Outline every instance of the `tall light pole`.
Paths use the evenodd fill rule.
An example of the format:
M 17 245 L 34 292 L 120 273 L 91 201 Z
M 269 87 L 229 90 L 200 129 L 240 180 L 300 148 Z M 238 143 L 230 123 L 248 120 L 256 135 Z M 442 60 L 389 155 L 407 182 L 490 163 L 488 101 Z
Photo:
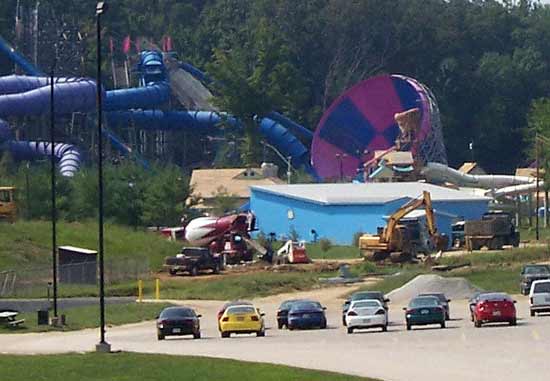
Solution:
M 536 160 L 536 241 L 539 241 L 539 203 L 540 205 L 539 198 L 539 191 L 540 193 L 539 184 L 539 178 L 540 174 L 539 170 L 540 166 L 539 159 L 539 136 L 537 131 L 535 140 Z
M 57 64 L 57 42 L 56 45 L 54 57 L 50 72 L 50 141 L 51 153 L 50 157 L 51 161 L 51 202 L 52 238 L 52 267 L 53 289 L 53 309 L 55 321 L 57 326 L 57 319 L 58 315 L 57 306 L 57 259 L 56 224 L 57 220 L 56 199 L 56 179 L 55 156 L 55 115 L 54 92 L 54 80 L 55 68 Z
M 285 157 L 282 153 L 273 146 L 266 142 L 263 142 L 263 146 L 266 147 L 270 148 L 272 150 L 280 157 L 283 162 L 287 164 L 287 183 L 291 185 L 292 164 L 292 157 L 290 156 Z
M 104 275 L 104 227 L 103 188 L 103 155 L 102 132 L 102 76 L 101 67 L 102 59 L 101 50 L 102 46 L 101 41 L 101 16 L 106 12 L 108 7 L 106 1 L 98 1 L 96 7 L 96 19 L 97 63 L 97 77 L 96 81 L 97 99 L 97 130 L 98 152 L 98 177 L 99 219 L 99 291 L 100 313 L 100 342 L 96 346 L 96 351 L 101 352 L 110 352 L 111 348 L 110 344 L 105 341 L 105 310 Z

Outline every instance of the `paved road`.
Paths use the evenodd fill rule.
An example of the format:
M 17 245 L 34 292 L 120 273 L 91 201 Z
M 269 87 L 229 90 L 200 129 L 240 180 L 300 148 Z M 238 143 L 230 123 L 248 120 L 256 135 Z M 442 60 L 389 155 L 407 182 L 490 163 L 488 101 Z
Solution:
M 405 330 L 401 306 L 390 306 L 390 319 L 392 323 L 387 333 L 371 331 L 349 335 L 340 325 L 340 296 L 346 291 L 344 287 L 301 293 L 299 297 L 316 297 L 328 307 L 329 328 L 325 330 L 297 331 L 278 330 L 275 325 L 274 316 L 278 303 L 289 295 L 259 299 L 256 304 L 266 313 L 267 335 L 264 339 L 251 336 L 236 336 L 229 339 L 221 339 L 216 329 L 215 313 L 221 302 L 191 301 L 187 304 L 195 306 L 202 315 L 203 339 L 173 338 L 157 342 L 153 321 L 108 329 L 108 340 L 116 350 L 187 355 L 199 355 L 284 364 L 373 377 L 385 380 L 421 381 L 440 380 L 453 381 L 494 379 L 503 381 L 524 379 L 532 381 L 547 380 L 550 373 L 550 315 L 533 318 L 528 317 L 527 300 L 518 296 L 519 323 L 517 327 L 501 326 L 489 326 L 477 329 L 469 322 L 467 301 L 452 301 L 451 306 L 452 320 L 446 329 L 419 327 L 410 332 Z M 86 330 L 81 332 L 14 335 L 3 335 L 1 351 L 8 353 L 54 353 L 91 350 L 97 341 L 98 330 Z

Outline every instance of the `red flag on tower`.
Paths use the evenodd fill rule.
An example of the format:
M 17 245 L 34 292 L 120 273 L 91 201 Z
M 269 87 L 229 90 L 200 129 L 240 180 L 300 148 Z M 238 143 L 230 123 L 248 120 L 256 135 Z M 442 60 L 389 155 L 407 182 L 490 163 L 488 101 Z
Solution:
M 122 49 L 125 54 L 128 54 L 130 50 L 131 44 L 131 40 L 129 35 L 124 38 L 122 46 Z

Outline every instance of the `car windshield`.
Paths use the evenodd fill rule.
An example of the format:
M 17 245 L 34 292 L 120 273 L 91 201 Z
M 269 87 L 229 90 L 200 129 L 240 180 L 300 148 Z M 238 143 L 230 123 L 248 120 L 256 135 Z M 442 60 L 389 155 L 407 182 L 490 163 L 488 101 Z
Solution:
M 524 269 L 524 274 L 530 275 L 541 274 L 548 274 L 550 271 L 547 266 L 529 266 Z
M 235 306 L 248 305 L 252 306 L 252 303 L 247 301 L 233 301 L 225 304 L 223 308 L 224 310 L 231 306 Z
M 282 302 L 279 308 L 281 310 L 285 310 L 290 309 L 291 305 L 300 301 L 296 300 L 289 300 L 287 301 Z
M 410 304 L 411 307 L 423 307 L 438 306 L 439 302 L 437 298 L 433 297 L 419 297 L 421 298 L 416 298 L 411 301 Z
M 235 306 L 228 308 L 227 313 L 228 315 L 245 314 L 251 314 L 256 312 L 253 306 Z
M 512 301 L 512 299 L 508 294 L 500 293 L 492 293 L 490 294 L 484 294 L 479 296 L 478 300 L 483 301 Z
M 380 307 L 381 305 L 379 301 L 375 300 L 366 300 L 364 301 L 360 301 L 356 302 L 353 304 L 353 308 L 373 308 Z
M 162 311 L 161 315 L 160 313 L 160 318 L 191 318 L 196 316 L 193 310 L 186 308 L 170 308 Z
M 441 302 L 446 303 L 447 301 L 447 299 L 445 295 L 440 293 L 431 293 L 427 294 L 422 294 L 418 296 L 426 297 L 430 296 L 431 297 L 435 297 Z
M 352 301 L 357 300 L 369 299 L 373 299 L 382 300 L 384 295 L 380 292 L 363 292 L 361 293 L 357 293 L 352 295 L 351 298 Z
M 550 282 L 541 282 L 543 283 L 539 283 L 535 284 L 533 292 L 536 293 L 550 293 Z
M 292 310 L 296 310 L 315 309 L 320 309 L 321 307 L 321 305 L 317 302 L 312 302 L 298 302 L 292 305 L 291 308 Z

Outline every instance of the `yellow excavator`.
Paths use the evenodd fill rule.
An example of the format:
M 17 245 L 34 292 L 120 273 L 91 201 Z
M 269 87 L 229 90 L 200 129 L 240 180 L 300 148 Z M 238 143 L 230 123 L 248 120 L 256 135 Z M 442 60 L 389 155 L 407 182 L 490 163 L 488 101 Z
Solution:
M 13 223 L 16 219 L 17 215 L 17 207 L 15 199 L 15 187 L 0 187 L 0 220 L 5 219 L 9 222 Z
M 390 216 L 386 227 L 379 229 L 378 234 L 374 235 L 370 234 L 363 234 L 359 239 L 359 247 L 365 259 L 371 261 L 382 261 L 390 257 L 392 262 L 402 262 L 409 261 L 415 258 L 418 249 L 413 234 L 411 225 L 399 223 L 406 215 L 418 208 L 424 207 L 426 216 L 427 228 L 432 247 L 437 251 L 443 250 L 447 247 L 448 237 L 440 234 L 437 231 L 430 193 L 424 190 L 422 197 L 409 201 Z

